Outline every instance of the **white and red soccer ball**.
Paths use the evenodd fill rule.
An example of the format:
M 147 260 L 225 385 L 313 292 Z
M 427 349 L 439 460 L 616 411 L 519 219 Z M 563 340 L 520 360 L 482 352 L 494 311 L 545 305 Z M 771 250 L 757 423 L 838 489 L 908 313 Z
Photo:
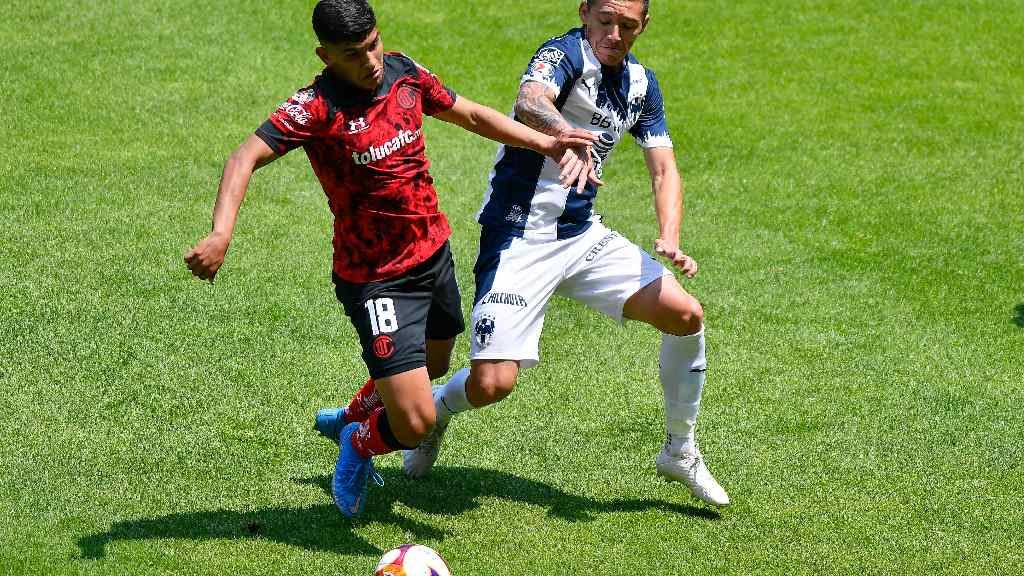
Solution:
M 426 546 L 415 544 L 407 544 L 384 553 L 375 570 L 374 576 L 452 576 L 446 563 L 437 552 Z

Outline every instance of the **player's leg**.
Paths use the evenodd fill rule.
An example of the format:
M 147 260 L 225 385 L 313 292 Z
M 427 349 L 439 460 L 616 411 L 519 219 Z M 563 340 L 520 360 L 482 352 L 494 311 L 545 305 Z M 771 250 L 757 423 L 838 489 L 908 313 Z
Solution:
M 314 428 L 323 436 L 337 443 L 340 429 L 349 423 L 365 421 L 376 408 L 382 406 L 380 396 L 377 391 L 374 379 L 370 377 L 352 398 L 347 406 L 326 408 L 321 409 L 316 413 Z
M 445 384 L 434 389 L 437 423 L 433 432 L 414 450 L 405 452 L 404 469 L 408 476 L 416 478 L 429 472 L 438 455 L 442 439 L 450 420 L 455 414 L 494 403 L 508 396 L 514 387 L 520 366 L 529 367 L 539 362 L 538 345 L 546 304 L 561 278 L 560 256 L 554 243 L 536 245 L 520 239 L 504 238 L 487 230 L 482 230 L 480 254 L 474 269 L 477 287 L 471 325 L 471 368 L 457 371 Z M 530 270 L 529 281 L 525 281 L 524 270 Z
M 372 457 L 415 446 L 433 427 L 435 416 L 427 369 L 426 329 L 428 313 L 433 296 L 430 280 L 435 259 L 432 259 L 397 279 L 363 284 L 336 282 L 336 292 L 358 334 L 363 351 L 362 355 L 382 404 L 371 411 L 365 420 L 344 425 L 339 434 L 339 453 L 332 482 L 332 491 L 337 507 L 346 515 L 358 514 L 364 505 L 368 478 L 373 474 Z
M 471 363 L 471 368 L 460 370 L 443 385 L 435 388 L 437 421 L 440 425 L 446 426 L 451 417 L 458 413 L 487 406 L 501 401 L 511 393 L 516 383 L 520 364 L 518 360 L 474 359 Z
M 369 476 L 374 475 L 372 457 L 416 446 L 427 434 L 434 425 L 434 407 L 426 367 L 421 367 L 388 376 L 376 376 L 375 381 L 383 405 L 374 410 L 365 421 L 346 425 L 339 434 L 340 449 L 332 482 L 332 494 L 339 510 L 350 516 L 360 513 L 364 506 Z
M 426 363 L 429 379 L 434 380 L 443 376 L 449 371 L 451 358 L 456 336 L 464 331 L 459 290 L 454 274 L 454 267 L 447 243 L 434 258 L 437 284 L 427 319 Z M 340 427 L 352 422 L 361 422 L 367 419 L 374 410 L 382 405 L 380 396 L 377 392 L 373 378 L 369 378 L 344 408 L 324 408 L 317 412 L 315 428 L 324 436 L 336 441 Z
M 591 239 L 593 246 L 588 252 L 588 256 L 573 269 L 560 291 L 618 320 L 633 319 L 650 324 L 663 333 L 661 346 L 659 375 L 664 392 L 667 436 L 666 448 L 657 460 L 659 472 L 686 483 L 693 493 L 706 502 L 721 505 L 729 503 L 725 493 L 706 469 L 694 439 L 694 431 L 705 375 L 703 312 L 699 302 L 683 290 L 672 274 L 659 262 L 634 244 L 614 232 L 595 225 Z M 666 465 L 664 455 L 672 454 L 672 462 Z M 676 470 L 686 464 L 685 474 Z
M 449 371 L 451 362 L 451 358 L 455 343 L 455 337 L 446 339 L 428 339 L 426 345 L 426 357 L 428 376 L 431 381 L 445 376 Z
M 450 246 L 446 243 L 442 249 L 434 269 L 434 283 L 433 296 L 427 318 L 426 330 L 427 346 L 427 367 L 430 379 L 434 380 L 445 376 L 449 370 L 456 337 L 465 331 L 461 301 L 461 293 L 456 279 L 454 262 L 450 250 Z
M 686 292 L 672 275 L 666 275 L 642 288 L 626 302 L 623 313 L 626 318 L 642 321 L 655 327 L 663 333 L 659 361 L 659 374 L 663 389 L 666 424 L 666 442 L 656 460 L 657 471 L 662 475 L 686 484 L 697 498 L 714 505 L 723 506 L 730 504 L 728 495 L 709 471 L 695 439 L 695 431 L 706 374 L 705 340 L 703 326 L 703 310 L 698 300 Z

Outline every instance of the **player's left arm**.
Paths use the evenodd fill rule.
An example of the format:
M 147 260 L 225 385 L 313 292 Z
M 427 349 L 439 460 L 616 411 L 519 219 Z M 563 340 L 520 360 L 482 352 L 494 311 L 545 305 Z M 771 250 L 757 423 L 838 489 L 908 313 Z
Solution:
M 698 265 L 694 259 L 684 254 L 679 246 L 679 238 L 683 213 L 683 183 L 677 166 L 673 148 L 667 147 L 644 148 L 645 160 L 650 176 L 660 237 L 655 241 L 655 253 L 669 260 L 690 279 L 697 273 Z
M 459 95 L 450 109 L 434 114 L 437 118 L 456 125 L 489 139 L 511 146 L 529 149 L 550 157 L 559 163 L 562 168 L 561 183 L 566 186 L 576 183 L 582 191 L 590 170 L 590 155 L 586 151 L 596 138 L 590 131 L 579 129 L 568 129 L 555 136 L 545 135 L 496 111 Z

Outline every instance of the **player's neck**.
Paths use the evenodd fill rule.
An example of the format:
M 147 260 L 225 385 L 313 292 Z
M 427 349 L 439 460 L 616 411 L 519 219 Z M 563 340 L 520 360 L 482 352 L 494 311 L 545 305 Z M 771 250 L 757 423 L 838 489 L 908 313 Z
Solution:
M 380 87 L 378 86 L 371 90 L 357 85 L 349 81 L 329 68 L 325 68 L 323 73 L 336 88 L 340 92 L 358 98 L 372 99 L 376 94 Z

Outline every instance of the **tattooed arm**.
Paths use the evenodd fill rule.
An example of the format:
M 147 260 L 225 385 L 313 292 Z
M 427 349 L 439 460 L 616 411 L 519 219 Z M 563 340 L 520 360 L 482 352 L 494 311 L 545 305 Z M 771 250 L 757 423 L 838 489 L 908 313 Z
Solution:
M 554 104 L 557 94 L 549 87 L 539 82 L 531 81 L 526 81 L 521 86 L 514 108 L 517 119 L 528 126 L 540 132 L 555 136 L 572 127 L 556 108 Z
M 539 132 L 557 137 L 575 130 L 556 108 L 554 103 L 557 96 L 554 90 L 539 82 L 531 81 L 526 81 L 521 86 L 514 108 L 517 120 Z M 598 186 L 603 184 L 596 172 L 596 165 L 593 161 L 590 147 L 575 147 L 568 152 L 576 154 L 579 159 L 586 159 L 585 179 Z M 582 193 L 584 184 L 584 178 L 581 174 L 577 190 Z

